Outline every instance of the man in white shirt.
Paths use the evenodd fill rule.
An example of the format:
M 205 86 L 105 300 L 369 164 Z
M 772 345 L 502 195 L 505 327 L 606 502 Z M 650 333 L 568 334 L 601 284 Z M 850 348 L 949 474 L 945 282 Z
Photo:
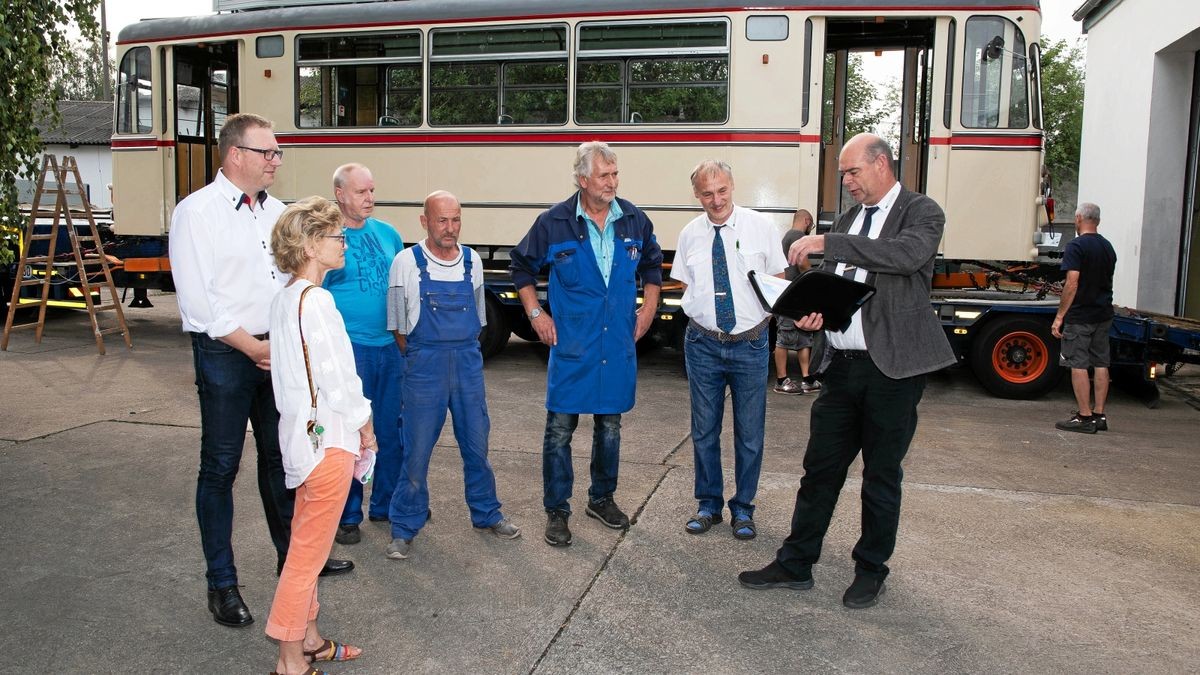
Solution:
M 412 541 L 428 520 L 429 502 L 427 475 L 432 451 L 444 425 L 448 408 L 451 413 L 455 436 L 463 462 L 465 495 L 473 526 L 509 540 L 520 536 L 520 529 L 503 516 L 488 455 L 489 418 L 486 404 L 482 356 L 477 337 L 486 321 L 482 263 L 477 253 L 457 242 L 461 226 L 461 208 L 455 195 L 441 190 L 427 196 L 420 222 L 429 236 L 397 255 L 391 267 L 388 298 L 388 326 L 405 357 L 406 370 L 402 387 L 402 442 L 405 452 L 389 511 L 393 538 L 385 554 L 396 561 L 409 557 Z
M 671 276 L 685 285 L 682 307 L 690 319 L 684 344 L 691 403 L 691 425 L 695 462 L 695 497 L 699 503 L 697 512 L 684 526 L 688 533 L 701 534 L 722 521 L 724 502 L 720 440 L 726 388 L 731 390 L 734 422 L 735 493 L 728 502 L 734 537 L 745 541 L 756 537 L 753 502 L 760 476 L 764 441 L 770 317 L 753 291 L 747 273 L 781 276 L 787 265 L 781 249 L 778 229 L 760 213 L 733 204 L 734 179 L 729 164 L 707 159 L 691 173 L 692 190 L 706 212 L 689 223 L 680 234 Z
M 275 265 L 269 246 L 271 230 L 285 206 L 267 194 L 283 158 L 269 121 L 254 114 L 236 114 L 227 118 L 218 138 L 222 166 L 213 182 L 182 200 L 173 213 L 169 241 L 170 258 L 183 329 L 191 334 L 196 381 L 201 411 L 201 455 L 196 497 L 196 510 L 207 568 L 209 610 L 219 624 L 241 628 L 254 620 L 240 595 L 232 547 L 233 486 L 241 460 L 247 422 L 252 424 L 256 446 L 258 485 L 268 526 L 281 569 L 288 550 L 293 496 L 286 490 L 278 436 L 278 420 L 270 375 L 269 311 L 272 298 L 288 279 Z M 347 573 L 354 565 L 348 561 L 330 560 L 321 574 Z

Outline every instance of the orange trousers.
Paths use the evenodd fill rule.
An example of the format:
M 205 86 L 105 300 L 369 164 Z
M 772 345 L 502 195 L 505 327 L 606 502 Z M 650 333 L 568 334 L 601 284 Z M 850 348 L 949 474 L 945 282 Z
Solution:
M 291 540 L 266 627 L 266 635 L 281 641 L 298 641 L 304 638 L 308 622 L 316 619 L 319 609 L 317 598 L 318 575 L 328 559 L 352 480 L 355 456 L 349 452 L 338 448 L 327 448 L 325 457 L 297 489 L 291 529 Z

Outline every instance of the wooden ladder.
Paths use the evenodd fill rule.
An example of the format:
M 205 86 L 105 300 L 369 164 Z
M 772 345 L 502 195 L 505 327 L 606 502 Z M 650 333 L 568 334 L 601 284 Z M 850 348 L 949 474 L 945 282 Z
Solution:
M 0 348 L 7 351 L 11 331 L 21 328 L 35 328 L 35 342 L 40 344 L 44 330 L 47 308 L 53 301 L 56 305 L 87 309 L 99 354 L 105 354 L 103 334 L 120 332 L 127 348 L 132 348 L 131 340 L 108 262 L 104 252 L 89 201 L 74 156 L 63 156 L 61 167 L 53 155 L 46 154 L 43 159 L 39 182 L 36 187 L 17 270 L 23 276 L 29 269 L 29 278 L 19 278 L 14 284 Z M 71 274 L 72 268 L 76 276 L 74 283 L 82 297 L 82 306 L 75 302 L 60 303 L 50 300 L 51 286 L 65 278 L 62 273 Z M 61 226 L 66 228 L 74 262 L 56 262 L 56 248 Z M 38 321 L 13 326 L 17 309 L 38 307 Z M 100 326 L 98 313 L 115 311 L 117 325 L 105 329 Z M 36 223 L 39 218 L 53 219 L 49 234 L 36 234 Z M 78 197 L 83 219 L 77 225 L 73 216 L 69 197 Z M 21 298 L 21 288 L 40 285 L 41 298 Z M 47 241 L 45 255 L 31 255 L 33 242 Z M 52 195 L 53 211 L 43 209 L 43 201 Z M 35 266 L 41 267 L 41 279 L 34 274 Z M 104 290 L 108 290 L 108 303 L 104 302 Z M 85 234 L 80 234 L 77 228 L 86 228 Z M 100 304 L 93 300 L 93 294 L 97 295 Z

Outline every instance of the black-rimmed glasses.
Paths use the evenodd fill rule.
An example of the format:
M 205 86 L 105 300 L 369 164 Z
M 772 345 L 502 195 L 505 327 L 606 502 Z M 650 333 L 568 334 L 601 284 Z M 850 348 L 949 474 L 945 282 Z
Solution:
M 266 161 L 273 161 L 276 157 L 282 159 L 285 152 L 281 149 L 263 149 L 237 145 L 237 148 L 258 153 L 262 155 Z
M 339 240 L 339 243 L 345 245 L 346 235 L 344 234 L 338 234 L 336 235 L 322 235 L 323 238 L 330 238 Z

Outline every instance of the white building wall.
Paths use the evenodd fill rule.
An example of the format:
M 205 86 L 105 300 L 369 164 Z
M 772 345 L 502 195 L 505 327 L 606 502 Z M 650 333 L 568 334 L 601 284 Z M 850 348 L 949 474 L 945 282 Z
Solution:
M 1200 3 L 1195 0 L 1124 0 L 1117 3 L 1089 29 L 1078 201 L 1098 203 L 1102 211 L 1101 231 L 1113 244 L 1119 257 L 1114 284 L 1115 304 L 1174 314 L 1178 277 L 1179 243 L 1183 213 L 1184 176 L 1195 52 L 1200 48 Z
M 111 195 L 108 187 L 112 182 L 112 171 L 111 148 L 106 145 L 84 145 L 73 147 L 66 145 L 46 144 L 44 152 L 55 155 L 61 163 L 62 156 L 75 156 L 83 182 L 89 186 L 91 202 L 95 208 L 110 209 L 112 205 Z

